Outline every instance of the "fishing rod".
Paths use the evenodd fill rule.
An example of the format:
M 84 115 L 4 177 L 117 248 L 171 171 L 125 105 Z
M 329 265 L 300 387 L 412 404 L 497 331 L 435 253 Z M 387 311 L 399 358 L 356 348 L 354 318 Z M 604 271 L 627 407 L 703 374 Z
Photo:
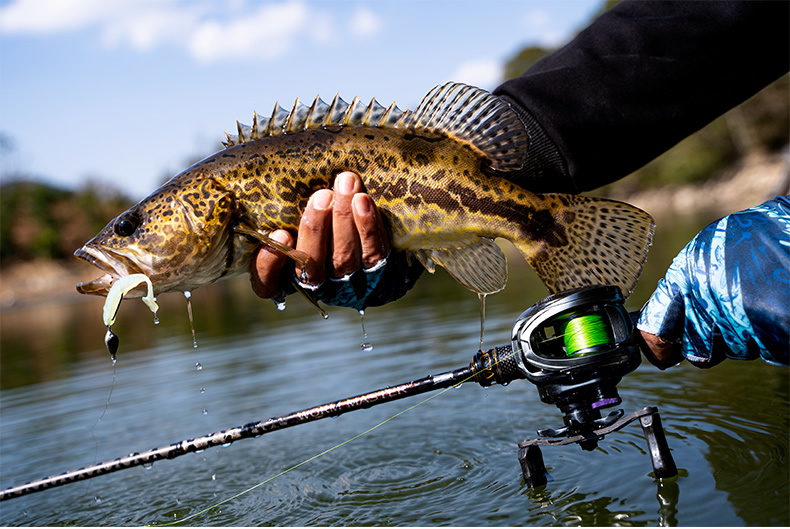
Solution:
M 621 403 L 616 387 L 624 375 L 634 370 L 641 361 L 640 351 L 632 342 L 633 327 L 632 318 L 625 310 L 623 298 L 618 288 L 601 286 L 577 289 L 549 296 L 523 312 L 514 325 L 511 344 L 478 352 L 468 366 L 261 421 L 254 422 L 55 475 L 0 491 L 1 501 L 134 467 L 180 456 L 329 417 L 473 381 L 483 386 L 504 385 L 516 379 L 527 379 L 537 386 L 541 401 L 558 406 L 564 415 L 564 427 L 557 429 L 545 428 L 537 432 L 542 439 L 526 440 L 519 444 L 519 459 L 527 486 L 534 487 L 546 484 L 546 473 L 539 446 L 577 443 L 585 450 L 592 450 L 605 435 L 616 431 L 638 418 L 642 424 L 656 478 L 670 477 L 677 474 L 656 409 L 647 407 L 620 420 L 623 413 L 621 409 L 602 418 L 600 410 Z

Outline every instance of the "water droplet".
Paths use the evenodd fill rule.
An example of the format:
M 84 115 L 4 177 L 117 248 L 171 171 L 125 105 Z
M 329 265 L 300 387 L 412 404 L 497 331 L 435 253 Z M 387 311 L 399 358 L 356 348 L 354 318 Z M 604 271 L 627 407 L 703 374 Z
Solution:
M 159 325 L 160 323 L 160 319 L 159 319 L 157 314 L 155 312 L 154 317 L 154 323 L 155 325 Z
M 205 391 L 205 387 L 201 387 L 200 389 L 200 393 L 202 394 L 205 393 L 206 389 Z
M 275 305 L 277 310 L 281 312 L 285 310 L 286 308 L 286 302 L 285 297 L 281 297 L 283 298 L 273 298 L 273 301 Z
M 208 413 L 208 411 L 205 407 L 202 411 L 203 415 L 207 415 Z
M 203 368 L 203 366 L 198 362 L 196 362 L 195 366 L 197 371 L 201 371 Z
M 115 366 L 117 362 L 117 360 L 115 356 L 112 356 L 112 366 Z
M 362 309 L 358 310 L 362 327 L 362 342 L 360 345 L 361 350 L 365 352 L 369 352 L 373 350 L 373 344 L 367 341 L 368 337 L 365 327 L 365 311 Z
M 143 464 L 143 468 L 146 470 L 151 470 L 153 467 L 153 462 L 149 463 L 147 463 Z
M 211 478 L 213 482 L 215 479 L 216 481 L 216 474 L 212 474 Z
M 180 505 L 181 503 L 180 499 L 178 498 L 175 499 L 176 505 Z
M 102 501 L 101 497 L 97 495 L 97 496 L 94 497 L 94 502 L 97 504 L 101 503 Z
M 191 296 L 192 296 L 190 291 L 184 291 L 183 293 L 187 301 L 187 308 L 189 321 L 193 340 L 193 348 L 197 348 L 198 344 L 196 339 L 196 335 L 194 323 L 192 305 L 191 300 Z

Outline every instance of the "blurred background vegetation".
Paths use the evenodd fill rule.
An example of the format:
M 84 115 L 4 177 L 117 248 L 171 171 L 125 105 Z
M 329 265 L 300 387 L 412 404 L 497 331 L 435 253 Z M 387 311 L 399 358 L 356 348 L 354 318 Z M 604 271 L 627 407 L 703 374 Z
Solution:
M 786 75 L 770 85 L 750 99 L 714 121 L 631 175 L 595 193 L 620 197 L 661 186 L 697 184 L 706 180 L 720 178 L 726 169 L 751 156 L 777 154 L 788 145 L 790 137 L 790 76 Z M 32 175 L 5 173 L 0 186 L 0 266 L 35 260 L 69 260 L 75 249 L 91 238 L 108 222 L 133 203 L 130 199 L 110 186 L 89 181 L 78 189 L 61 189 L 50 185 Z M 504 79 L 518 77 L 532 65 L 555 50 L 532 46 L 520 50 L 505 65 Z M 0 157 L 8 159 L 14 155 L 13 139 L 0 133 Z M 611 0 L 604 4 L 602 12 L 618 2 Z M 185 167 L 204 156 L 196 156 L 183 165 Z

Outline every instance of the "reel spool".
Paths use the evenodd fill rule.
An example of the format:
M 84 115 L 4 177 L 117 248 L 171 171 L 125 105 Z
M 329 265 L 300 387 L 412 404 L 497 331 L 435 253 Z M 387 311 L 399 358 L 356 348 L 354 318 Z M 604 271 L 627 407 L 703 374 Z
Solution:
M 624 299 L 619 289 L 611 286 L 580 288 L 548 296 L 522 313 L 514 325 L 512 336 L 513 357 L 522 375 L 537 386 L 541 401 L 557 405 L 564 415 L 564 427 L 557 429 L 543 429 L 538 432 L 540 436 L 555 437 L 585 434 L 614 422 L 622 416 L 622 409 L 603 419 L 599 410 L 622 403 L 616 388 L 623 376 L 637 368 L 641 361 L 640 351 L 632 341 L 633 323 L 624 306 Z M 579 443 L 585 451 L 597 447 L 597 438 Z

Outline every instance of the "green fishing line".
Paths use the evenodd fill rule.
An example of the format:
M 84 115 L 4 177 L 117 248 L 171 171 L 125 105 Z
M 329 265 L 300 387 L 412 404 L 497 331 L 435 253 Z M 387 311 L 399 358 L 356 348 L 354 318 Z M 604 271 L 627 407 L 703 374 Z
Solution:
M 613 337 L 612 332 L 607 323 L 602 316 L 595 314 L 589 314 L 576 317 L 568 321 L 563 332 L 567 357 L 583 356 L 590 353 L 579 352 L 589 348 L 602 345 L 610 345 L 613 341 Z

